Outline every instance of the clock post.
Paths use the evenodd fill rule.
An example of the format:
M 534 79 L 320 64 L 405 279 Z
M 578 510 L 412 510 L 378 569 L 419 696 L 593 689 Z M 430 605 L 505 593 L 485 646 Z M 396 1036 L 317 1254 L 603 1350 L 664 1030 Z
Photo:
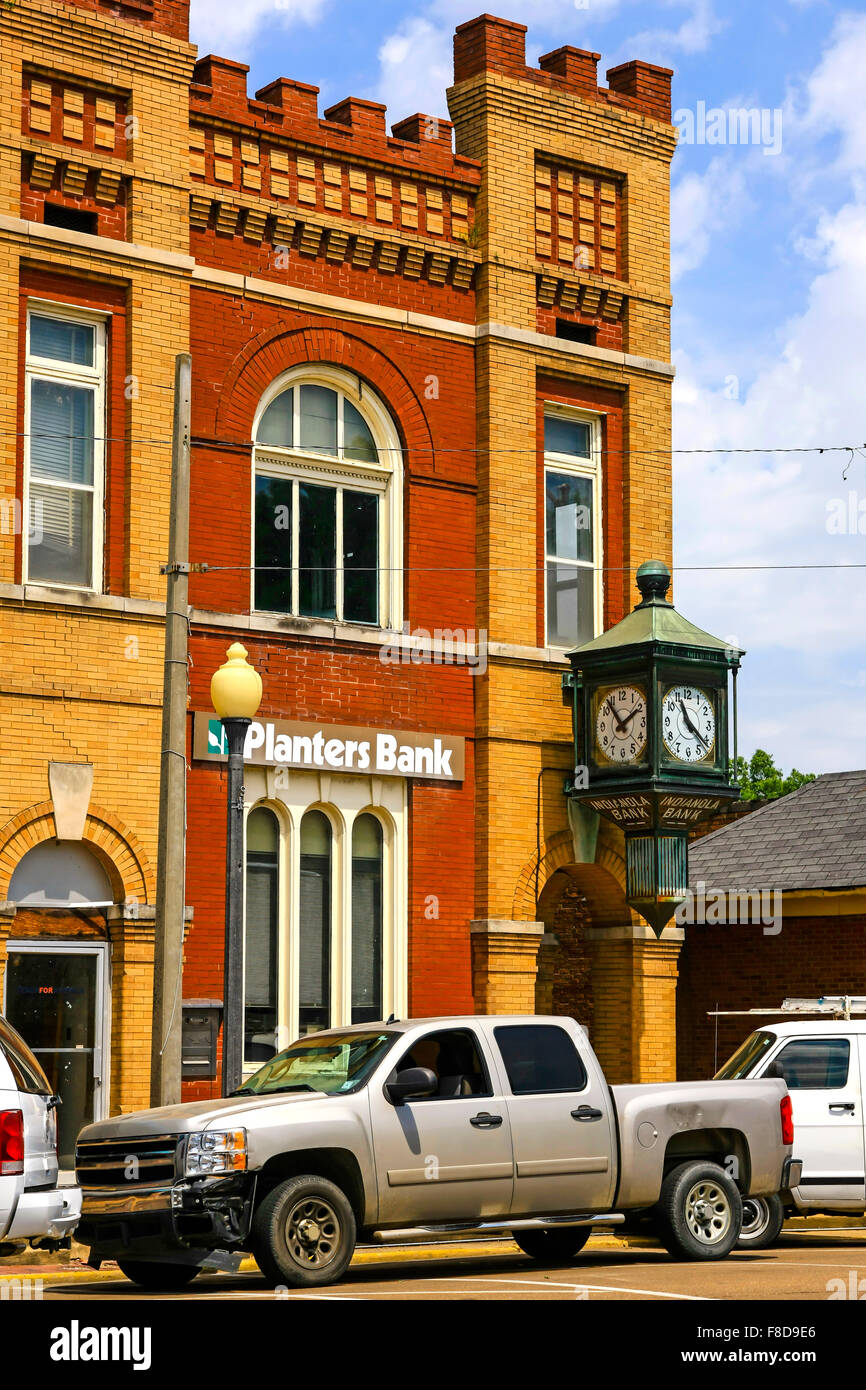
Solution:
M 743 652 L 686 621 L 667 599 L 671 573 L 662 562 L 642 563 L 635 577 L 642 601 L 616 626 L 571 652 L 576 776 L 569 795 L 616 824 L 624 831 L 626 846 L 626 899 L 659 935 L 688 891 L 688 829 L 715 814 L 740 795 L 736 779 L 736 676 Z M 733 678 L 733 756 L 729 756 L 728 672 Z

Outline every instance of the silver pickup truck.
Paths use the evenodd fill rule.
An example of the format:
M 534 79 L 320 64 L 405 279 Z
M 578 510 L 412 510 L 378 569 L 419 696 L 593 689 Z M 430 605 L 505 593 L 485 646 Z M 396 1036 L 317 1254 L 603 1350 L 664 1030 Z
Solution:
M 569 1259 L 581 1249 L 595 1226 L 615 1227 L 650 1212 L 660 1239 L 676 1258 L 714 1260 L 729 1254 L 740 1234 L 743 1196 L 777 1193 L 797 1184 L 800 1166 L 791 1156 L 790 1098 L 782 1080 L 608 1086 L 584 1030 L 569 1017 L 471 1016 L 373 1024 L 307 1035 L 265 1064 L 232 1096 L 134 1113 L 88 1126 L 79 1137 L 76 1159 L 84 1212 L 75 1238 L 90 1246 L 90 1264 L 114 1258 L 128 1278 L 145 1287 L 180 1288 L 206 1266 L 230 1268 L 240 1252 L 251 1251 L 265 1276 L 275 1284 L 301 1286 L 331 1283 L 344 1273 L 357 1242 L 419 1239 L 459 1233 L 509 1232 L 527 1255 L 554 1262 Z

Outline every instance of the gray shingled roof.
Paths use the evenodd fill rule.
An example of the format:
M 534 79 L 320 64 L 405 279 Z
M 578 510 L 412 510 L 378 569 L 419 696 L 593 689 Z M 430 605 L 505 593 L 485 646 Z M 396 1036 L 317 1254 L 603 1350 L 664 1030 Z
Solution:
M 866 886 L 866 770 L 821 775 L 816 780 L 691 844 L 689 851 L 689 879 L 694 889 L 699 881 L 718 891 L 801 890 L 847 889 Z

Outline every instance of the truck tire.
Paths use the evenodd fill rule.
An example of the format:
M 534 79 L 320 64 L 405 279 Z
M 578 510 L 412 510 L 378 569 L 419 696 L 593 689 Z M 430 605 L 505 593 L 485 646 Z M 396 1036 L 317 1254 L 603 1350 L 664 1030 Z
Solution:
M 175 1263 L 118 1259 L 116 1264 L 127 1279 L 143 1288 L 151 1290 L 173 1291 L 181 1289 L 191 1282 L 201 1271 L 199 1266 Z
M 313 1175 L 301 1175 L 281 1183 L 264 1198 L 254 1215 L 251 1233 L 253 1254 L 260 1269 L 269 1283 L 298 1287 L 318 1286 L 338 1281 L 351 1261 L 356 1241 L 356 1224 L 352 1207 L 343 1191 L 329 1180 Z
M 591 1226 L 548 1228 L 517 1230 L 512 1231 L 512 1239 L 526 1255 L 541 1262 L 556 1263 L 568 1262 L 583 1248 L 592 1232 Z
M 747 1197 L 743 1199 L 743 1222 L 737 1248 L 754 1250 L 770 1248 L 777 1243 L 784 1221 L 784 1208 L 780 1195 L 776 1194 L 769 1197 Z
M 738 1242 L 742 1221 L 742 1200 L 736 1185 L 720 1166 L 711 1162 L 693 1161 L 682 1164 L 670 1172 L 664 1180 L 657 1210 L 659 1239 L 672 1256 L 691 1261 L 711 1261 L 725 1258 Z

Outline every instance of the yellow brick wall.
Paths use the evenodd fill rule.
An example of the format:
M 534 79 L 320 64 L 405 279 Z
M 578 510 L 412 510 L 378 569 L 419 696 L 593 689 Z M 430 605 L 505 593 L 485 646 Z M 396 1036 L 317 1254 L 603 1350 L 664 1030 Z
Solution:
M 550 268 L 536 259 L 536 163 L 577 165 L 613 175 L 622 187 L 623 345 L 626 354 L 667 362 L 670 354 L 669 169 L 676 134 L 666 124 L 546 85 L 486 71 L 463 81 L 448 92 L 458 152 L 482 161 L 485 175 L 477 215 L 481 261 L 478 320 L 535 333 L 538 274 Z M 606 361 L 529 342 L 488 337 L 478 345 L 478 624 L 493 642 L 534 649 L 537 642 L 537 536 L 536 380 L 539 375 L 616 390 L 623 401 L 624 564 L 631 573 L 648 557 L 671 561 L 670 378 L 640 366 Z M 477 918 L 506 918 L 534 915 L 532 898 L 521 887 L 536 855 L 536 783 L 542 767 L 562 768 L 541 776 L 541 844 L 568 829 L 562 783 L 573 762 L 570 710 L 563 706 L 559 666 L 526 656 L 493 655 L 477 690 Z M 661 1075 L 672 1059 L 675 974 L 655 963 L 654 944 L 625 941 L 598 947 L 594 989 L 604 1046 L 618 1079 Z M 622 897 L 621 925 L 630 932 L 632 915 Z M 489 990 L 480 982 L 475 1007 L 484 1008 Z
M 49 590 L 15 588 L 15 535 L 0 532 L 0 718 L 4 732 L 0 760 L 0 830 L 29 807 L 48 801 L 48 761 L 89 762 L 95 767 L 92 801 L 130 831 L 153 882 L 156 860 L 163 660 L 164 579 L 158 571 L 167 557 L 174 359 L 189 348 L 188 193 L 188 89 L 195 53 L 190 45 L 100 13 L 42 0 L 18 0 L 14 6 L 0 6 L 0 220 L 0 293 L 0 499 L 14 496 L 19 365 L 19 269 L 24 263 L 127 290 L 127 398 L 126 574 L 120 591 L 104 601 L 63 602 Z M 87 83 L 113 86 L 128 94 L 130 188 L 128 238 L 163 259 L 155 264 L 114 242 L 95 248 L 68 231 L 35 236 L 8 221 L 20 217 L 22 67 L 25 63 Z M 112 1112 L 148 1104 L 152 997 L 153 922 L 128 920 L 112 924 Z M 122 875 L 127 862 L 121 845 L 112 841 L 112 853 Z M 64 154 L 63 147 L 46 142 L 52 153 Z

